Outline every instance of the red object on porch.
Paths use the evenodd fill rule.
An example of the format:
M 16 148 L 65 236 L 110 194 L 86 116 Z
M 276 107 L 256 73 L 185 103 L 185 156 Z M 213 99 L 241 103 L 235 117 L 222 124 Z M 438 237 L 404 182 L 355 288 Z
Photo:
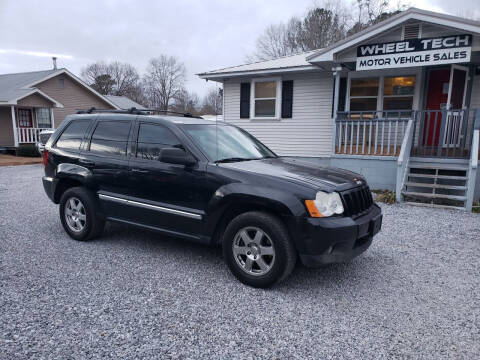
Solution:
M 427 99 L 426 110 L 439 110 L 446 109 L 448 98 L 448 90 L 450 78 L 450 68 L 445 69 L 431 70 L 429 76 L 427 91 Z M 437 146 L 439 143 L 442 115 L 441 111 L 436 113 L 430 113 L 425 115 L 423 144 L 430 146 Z
M 17 116 L 18 118 L 18 127 L 21 128 L 32 128 L 33 126 L 32 113 L 30 109 L 24 109 L 20 108 L 19 107 Z M 29 140 L 27 134 L 25 131 L 20 130 L 19 133 L 19 141 L 22 142 L 30 142 L 30 138 Z

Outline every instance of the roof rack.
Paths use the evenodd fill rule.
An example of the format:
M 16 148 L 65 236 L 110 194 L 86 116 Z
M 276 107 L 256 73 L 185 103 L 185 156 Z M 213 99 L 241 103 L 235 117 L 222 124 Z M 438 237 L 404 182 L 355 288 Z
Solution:
M 142 115 L 168 114 L 175 115 L 192 118 L 202 118 L 189 113 L 185 113 L 167 110 L 149 109 L 138 109 L 134 107 L 129 109 L 121 110 L 101 109 L 97 109 L 94 107 L 87 109 L 77 109 L 77 114 L 107 113 L 129 114 Z

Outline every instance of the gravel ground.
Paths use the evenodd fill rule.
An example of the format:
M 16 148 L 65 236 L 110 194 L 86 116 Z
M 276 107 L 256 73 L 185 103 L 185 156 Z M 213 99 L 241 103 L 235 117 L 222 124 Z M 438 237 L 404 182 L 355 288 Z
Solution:
M 0 167 L 0 359 L 42 358 L 130 358 L 231 359 L 426 358 L 431 359 L 480 358 L 480 216 L 455 211 L 398 205 L 384 206 L 384 227 L 369 250 L 354 261 L 314 270 L 299 266 L 285 282 L 269 290 L 258 290 L 244 286 L 232 277 L 223 262 L 220 249 L 211 249 L 144 231 L 114 224 L 108 225 L 101 239 L 87 243 L 76 242 L 67 237 L 60 225 L 57 207 L 48 200 L 41 185 L 42 166 Z

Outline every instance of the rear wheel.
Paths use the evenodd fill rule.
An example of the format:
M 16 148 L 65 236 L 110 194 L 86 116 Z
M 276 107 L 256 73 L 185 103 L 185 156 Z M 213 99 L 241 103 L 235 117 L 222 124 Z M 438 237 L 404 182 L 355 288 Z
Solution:
M 253 211 L 238 216 L 230 222 L 223 237 L 223 250 L 226 261 L 231 271 L 241 282 L 254 287 L 267 287 L 282 280 L 289 275 L 295 266 L 296 254 L 294 247 L 289 238 L 288 232 L 284 224 L 275 216 L 262 212 Z
M 104 227 L 104 220 L 97 216 L 96 211 L 97 202 L 94 195 L 86 189 L 81 187 L 74 187 L 64 192 L 61 197 L 59 211 L 62 224 L 69 236 L 76 240 L 84 241 L 92 239 L 100 234 Z

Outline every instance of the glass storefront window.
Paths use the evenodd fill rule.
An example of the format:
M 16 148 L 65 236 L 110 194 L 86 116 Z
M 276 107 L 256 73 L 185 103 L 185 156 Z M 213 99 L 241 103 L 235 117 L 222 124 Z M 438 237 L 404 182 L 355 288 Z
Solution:
M 412 110 L 413 104 L 413 97 L 415 89 L 416 77 L 414 76 L 399 76 L 395 77 L 384 77 L 383 102 L 383 110 Z

